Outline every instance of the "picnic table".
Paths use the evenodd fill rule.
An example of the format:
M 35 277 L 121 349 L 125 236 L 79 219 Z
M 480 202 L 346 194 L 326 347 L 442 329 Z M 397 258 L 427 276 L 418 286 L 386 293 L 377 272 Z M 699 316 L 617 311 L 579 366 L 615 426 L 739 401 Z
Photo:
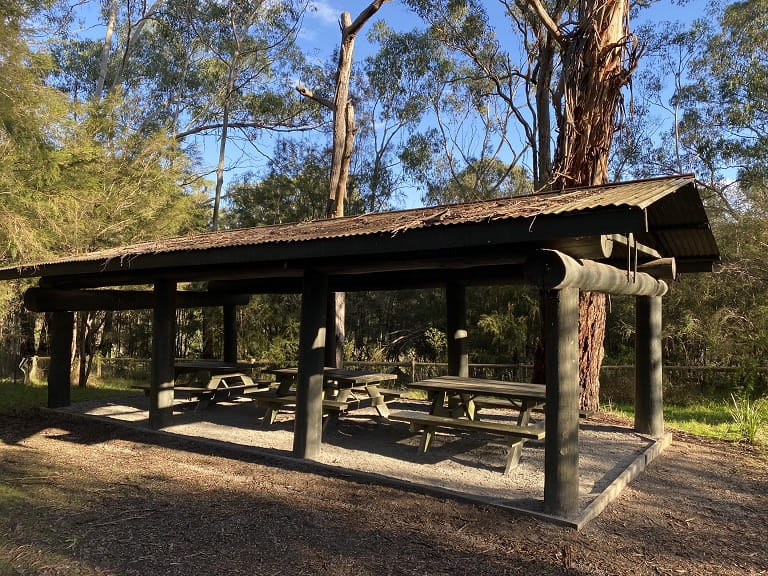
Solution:
M 528 439 L 544 439 L 544 427 L 530 425 L 531 411 L 543 408 L 546 395 L 544 385 L 452 376 L 443 376 L 413 383 L 409 387 L 427 391 L 431 399 L 429 413 L 414 411 L 398 411 L 390 414 L 390 420 L 408 422 L 413 432 L 422 431 L 422 438 L 418 451 L 422 454 L 427 452 L 437 428 L 477 431 L 501 435 L 508 438 L 508 450 L 505 475 L 518 464 L 523 444 Z M 497 408 L 514 408 L 520 412 L 515 423 L 481 420 L 479 416 L 481 409 L 489 406 Z
M 239 398 L 268 388 L 272 382 L 271 379 L 255 378 L 243 372 L 243 368 L 252 368 L 250 364 L 227 362 L 215 360 L 193 360 L 177 362 L 174 366 L 176 377 L 174 388 L 174 397 L 180 397 L 188 400 L 194 404 L 196 410 L 205 408 L 222 400 Z M 131 387 L 144 390 L 147 396 L 150 392 L 150 386 L 146 384 L 138 384 Z
M 362 371 L 325 367 L 324 374 L 323 407 L 324 415 L 329 416 L 324 425 L 337 418 L 339 414 L 373 406 L 380 417 L 389 418 L 388 404 L 405 395 L 406 391 L 381 387 L 383 383 L 396 380 L 397 375 L 385 373 L 373 373 Z M 295 408 L 296 402 L 295 386 L 298 376 L 298 367 L 289 367 L 268 370 L 276 377 L 277 386 L 253 396 L 254 402 L 267 408 L 263 421 L 266 426 L 273 423 L 279 410 Z

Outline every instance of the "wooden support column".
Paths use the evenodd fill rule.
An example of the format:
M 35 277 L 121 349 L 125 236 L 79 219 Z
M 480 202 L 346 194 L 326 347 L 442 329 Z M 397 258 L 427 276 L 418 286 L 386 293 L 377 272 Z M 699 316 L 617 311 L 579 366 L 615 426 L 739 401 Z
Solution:
M 238 358 L 237 323 L 236 309 L 236 305 L 223 305 L 223 359 L 227 362 L 237 362 Z
M 325 366 L 339 368 L 343 368 L 344 362 L 345 325 L 346 309 L 346 296 L 344 292 L 330 292 L 328 296 L 327 308 L 325 354 Z
M 469 377 L 467 344 L 466 313 L 466 290 L 463 285 L 455 284 L 448 284 L 446 288 L 448 363 L 448 374 L 463 377 Z
M 578 512 L 579 496 L 579 448 L 578 444 L 579 422 L 578 323 L 579 288 L 570 287 L 557 290 L 545 290 L 543 296 L 544 308 L 543 313 L 545 349 L 546 400 L 546 415 L 544 512 L 560 516 L 568 516 Z
M 301 458 L 314 459 L 319 456 L 322 437 L 322 407 L 325 349 L 326 313 L 328 297 L 328 275 L 307 269 L 304 276 L 302 299 L 299 350 L 299 363 L 296 396 L 296 412 L 293 451 L 294 456 Z
M 661 341 L 662 319 L 662 297 L 638 296 L 636 300 L 636 346 L 635 403 L 635 431 L 657 437 L 663 436 L 664 431 L 662 381 L 662 348 Z
M 52 312 L 49 317 L 50 351 L 50 363 L 48 375 L 48 407 L 53 409 L 71 405 L 71 367 L 74 314 L 68 311 Z
M 154 285 L 154 300 L 152 326 L 153 332 L 150 392 L 149 425 L 154 429 L 159 429 L 169 426 L 172 422 L 172 414 L 174 394 L 175 327 L 176 309 L 175 305 L 176 283 L 171 281 L 159 280 Z

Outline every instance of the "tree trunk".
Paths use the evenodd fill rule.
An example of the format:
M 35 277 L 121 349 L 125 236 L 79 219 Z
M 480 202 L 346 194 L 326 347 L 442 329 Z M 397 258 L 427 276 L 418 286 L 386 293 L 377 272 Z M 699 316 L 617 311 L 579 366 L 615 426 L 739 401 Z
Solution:
M 112 92 L 122 81 L 122 75 L 128 61 L 135 49 L 136 43 L 140 37 L 144 27 L 151 20 L 162 5 L 164 4 L 165 0 L 156 0 L 147 10 L 142 17 L 137 23 L 135 27 L 129 28 L 127 32 L 127 39 L 122 57 L 119 62 L 111 88 Z
M 96 88 L 94 92 L 93 96 L 96 101 L 101 101 L 108 71 L 112 42 L 112 38 L 117 19 L 118 5 L 117 0 L 112 0 L 109 9 L 109 16 L 101 55 L 99 75 Z
M 628 82 L 635 67 L 637 58 L 635 40 L 628 32 L 628 3 L 624 0 L 589 0 L 581 5 L 578 30 L 568 41 L 563 56 L 563 68 L 558 92 L 562 97 L 563 106 L 555 158 L 554 189 L 605 184 L 607 180 L 609 153 L 615 131 L 617 110 L 622 99 L 622 89 Z
M 604 353 L 603 345 L 605 334 L 606 312 L 606 294 L 594 292 L 581 292 L 579 299 L 579 382 L 581 390 L 579 405 L 580 411 L 593 412 L 599 410 L 599 379 Z
M 316 97 L 312 91 L 300 86 L 296 88 L 303 96 L 310 98 L 331 109 L 333 116 L 333 151 L 329 181 L 329 193 L 326 208 L 326 218 L 335 218 L 344 216 L 344 203 L 347 191 L 350 164 L 354 145 L 354 138 L 356 129 L 353 104 L 349 98 L 349 90 L 355 37 L 364 24 L 374 15 L 387 0 L 375 0 L 359 14 L 353 23 L 349 12 L 342 13 L 340 21 L 342 36 L 339 54 L 333 102 Z M 325 352 L 325 361 L 328 366 L 341 367 L 343 363 L 345 332 L 345 293 L 331 293 L 327 313 Z
M 605 184 L 607 180 L 609 153 L 616 126 L 616 117 L 622 98 L 622 89 L 629 81 L 640 55 L 636 40 L 628 31 L 629 6 L 627 0 L 583 0 L 579 6 L 578 27 L 567 36 L 549 16 L 539 0 L 526 0 L 562 50 L 562 68 L 558 88 L 553 96 L 553 102 L 558 110 L 557 118 L 559 130 L 550 188 L 558 189 Z M 605 332 L 605 295 L 581 292 L 579 302 L 580 385 L 582 390 L 580 404 L 581 410 L 594 411 L 599 409 L 599 375 L 604 353 L 603 344 Z
M 564 55 L 561 82 L 564 106 L 557 146 L 555 164 L 555 188 L 599 185 L 607 183 L 609 153 L 615 131 L 617 113 L 622 97 L 622 89 L 627 84 L 636 65 L 636 46 L 628 31 L 629 6 L 626 0 L 589 1 L 580 10 L 578 33 L 570 40 Z M 581 292 L 579 301 L 580 385 L 582 390 L 580 404 L 581 410 L 594 411 L 599 409 L 599 375 L 604 353 L 605 322 L 606 318 L 605 295 Z

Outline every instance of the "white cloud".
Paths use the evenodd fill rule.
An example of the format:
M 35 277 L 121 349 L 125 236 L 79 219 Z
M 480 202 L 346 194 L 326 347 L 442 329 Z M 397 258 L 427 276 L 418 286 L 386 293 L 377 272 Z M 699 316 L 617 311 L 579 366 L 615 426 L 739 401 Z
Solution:
M 340 11 L 332 6 L 327 2 L 321 0 L 313 2 L 314 9 L 311 13 L 311 15 L 321 21 L 322 23 L 335 25 L 339 21 L 340 15 Z

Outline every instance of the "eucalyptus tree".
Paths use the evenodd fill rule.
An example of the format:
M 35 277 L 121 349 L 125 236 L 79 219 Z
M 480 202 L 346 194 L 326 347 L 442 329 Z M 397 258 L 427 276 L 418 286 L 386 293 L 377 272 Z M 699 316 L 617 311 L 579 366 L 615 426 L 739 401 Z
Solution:
M 307 0 L 294 0 L 275 2 L 268 0 L 231 0 L 223 3 L 186 3 L 184 12 L 188 29 L 193 31 L 192 46 L 195 52 L 190 60 L 202 89 L 184 97 L 188 106 L 186 126 L 175 133 L 178 138 L 186 138 L 192 135 L 218 133 L 219 147 L 212 225 L 217 228 L 226 158 L 226 149 L 231 130 L 239 131 L 244 135 L 246 143 L 257 139 L 262 129 L 298 128 L 304 125 L 304 121 L 296 122 L 302 109 L 289 84 L 290 67 L 299 64 L 302 56 L 295 44 L 301 18 L 307 7 Z
M 536 190 L 541 189 L 549 183 L 552 161 L 552 95 L 558 46 L 530 4 L 522 0 L 516 2 L 500 0 L 497 5 L 507 19 L 510 29 L 504 29 L 498 21 L 491 22 L 487 4 L 476 0 L 447 1 L 408 0 L 408 4 L 427 23 L 434 38 L 449 49 L 456 59 L 454 78 L 444 96 L 435 106 L 439 130 L 432 134 L 451 144 L 447 158 L 452 158 L 456 151 L 480 161 L 501 156 L 501 146 L 510 167 L 524 163 Z M 460 118 L 470 110 L 471 104 L 475 113 L 466 125 L 477 126 L 477 119 L 485 124 L 485 134 L 495 134 L 498 150 L 495 154 L 467 152 L 454 135 L 462 132 L 455 126 L 442 126 L 441 117 Z M 559 0 L 548 4 L 553 18 L 563 19 L 569 3 Z M 479 140 L 488 146 L 488 137 Z
M 277 142 L 264 172 L 249 171 L 243 174 L 227 187 L 228 206 L 223 221 L 228 227 L 236 228 L 263 225 L 271 225 L 325 218 L 328 187 L 328 157 L 330 153 L 327 148 L 318 146 L 307 140 L 282 138 Z M 349 214 L 361 214 L 364 209 L 364 202 L 357 190 L 356 177 L 351 175 L 346 208 Z
M 499 2 L 509 19 L 510 26 L 504 32 L 505 46 L 498 41 L 483 4 L 474 0 L 451 0 L 437 1 L 409 0 L 408 4 L 424 19 L 446 44 L 465 57 L 479 84 L 490 86 L 477 92 L 482 100 L 498 99 L 505 103 L 518 122 L 523 135 L 517 150 L 527 148 L 536 189 L 557 189 L 606 183 L 608 176 L 608 161 L 623 97 L 622 93 L 636 67 L 642 48 L 628 29 L 629 3 L 625 0 L 584 0 L 580 2 L 525 0 Z M 604 295 L 582 293 L 580 299 L 580 382 L 582 389 L 581 408 L 591 410 L 597 409 L 599 389 L 599 370 L 602 362 L 605 319 Z M 553 129 L 557 140 L 552 142 Z
M 185 144 L 190 155 L 199 157 L 198 146 L 205 138 L 216 137 L 218 144 L 212 226 L 217 227 L 227 161 L 236 164 L 231 158 L 259 155 L 265 131 L 303 129 L 311 119 L 299 98 L 294 95 L 288 79 L 295 76 L 294 69 L 302 63 L 303 55 L 295 43 L 309 0 L 232 0 L 200 3 L 187 0 L 156 0 L 150 3 L 122 3 L 111 1 L 103 5 L 99 15 L 103 38 L 94 38 L 73 34 L 63 37 L 55 48 L 59 69 L 54 80 L 76 97 L 99 101 L 109 96 L 123 98 L 121 110 L 123 129 L 146 135 L 160 129 Z M 234 144 L 238 149 L 236 153 L 230 153 Z
M 700 45 L 704 48 L 692 64 L 690 83 L 684 90 L 682 96 L 684 111 L 681 132 L 695 147 L 696 156 L 711 168 L 713 184 L 725 174 L 736 174 L 744 193 L 754 190 L 765 190 L 768 179 L 768 70 L 768 2 L 764 0 L 746 0 L 723 5 L 715 4 L 716 25 L 711 26 Z
M 315 95 L 313 91 L 299 85 L 296 90 L 305 97 L 313 100 L 331 111 L 332 117 L 332 141 L 330 171 L 326 212 L 326 218 L 336 218 L 344 216 L 344 203 L 348 193 L 348 185 L 356 131 L 355 114 L 355 106 L 349 96 L 352 73 L 354 45 L 357 35 L 366 24 L 381 8 L 388 0 L 374 0 L 361 11 L 354 20 L 349 12 L 342 12 L 339 22 L 341 33 L 341 39 L 338 51 L 332 98 L 326 99 Z M 325 352 L 327 365 L 341 367 L 343 363 L 345 330 L 345 298 L 343 293 L 332 293 L 329 297 Z
M 368 211 L 378 211 L 390 207 L 407 185 L 402 158 L 409 145 L 409 138 L 415 134 L 430 108 L 431 94 L 442 75 L 440 71 L 449 64 L 444 50 L 430 35 L 418 30 L 395 32 L 383 19 L 375 23 L 368 35 L 368 40 L 376 47 L 376 51 L 365 59 L 357 76 L 355 96 L 360 112 L 357 153 L 355 157 L 355 170 Z

